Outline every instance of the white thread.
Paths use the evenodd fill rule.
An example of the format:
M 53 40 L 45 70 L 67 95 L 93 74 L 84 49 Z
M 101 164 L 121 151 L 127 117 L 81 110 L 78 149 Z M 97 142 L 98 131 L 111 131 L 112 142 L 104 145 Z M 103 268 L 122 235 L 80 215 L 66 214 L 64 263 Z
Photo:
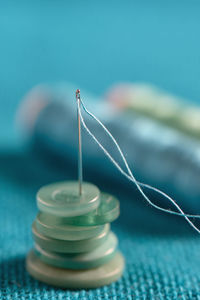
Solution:
M 92 118 L 98 122 L 101 127 L 102 127 L 112 140 L 116 146 L 119 152 L 126 167 L 131 177 L 133 177 L 132 171 L 131 171 L 126 159 L 120 147 L 115 139 L 109 131 L 101 121 L 95 116 L 90 112 L 87 109 L 84 104 L 82 100 L 81 101 L 82 106 L 86 113 L 92 117 Z M 172 198 L 162 191 L 156 188 L 144 183 L 137 181 L 138 184 L 147 188 L 153 190 L 167 198 L 168 198 L 168 200 L 176 202 Z M 166 212 L 177 215 L 182 216 L 183 216 L 182 214 L 171 210 L 169 210 L 159 207 L 161 209 Z M 200 215 L 183 214 L 188 217 L 200 218 Z M 154 205 L 156 204 L 151 203 Z M 158 208 L 157 205 L 156 208 Z
M 81 104 L 86 113 L 90 115 L 104 130 L 109 136 L 112 140 L 116 146 L 121 156 L 129 174 L 129 175 L 123 170 L 115 160 L 92 133 L 86 125 L 81 112 L 80 105 L 79 103 L 78 105 L 78 109 L 80 116 L 81 121 L 84 127 L 88 133 L 90 135 L 103 151 L 104 153 L 111 161 L 115 166 L 124 176 L 135 184 L 137 188 L 149 204 L 159 210 L 172 214 L 178 215 L 184 217 L 189 224 L 199 233 L 200 233 L 200 231 L 193 223 L 188 217 L 200 218 L 200 216 L 199 215 L 195 215 L 185 214 L 183 211 L 175 201 L 169 196 L 160 190 L 149 185 L 137 181 L 135 177 L 134 177 L 132 173 L 121 149 L 114 137 L 112 135 L 99 119 L 92 114 L 92 113 L 87 110 L 82 100 L 81 99 Z M 162 195 L 170 201 L 177 209 L 180 213 L 166 209 L 163 208 L 153 203 L 144 192 L 141 187 L 141 186 L 145 187 L 154 191 Z

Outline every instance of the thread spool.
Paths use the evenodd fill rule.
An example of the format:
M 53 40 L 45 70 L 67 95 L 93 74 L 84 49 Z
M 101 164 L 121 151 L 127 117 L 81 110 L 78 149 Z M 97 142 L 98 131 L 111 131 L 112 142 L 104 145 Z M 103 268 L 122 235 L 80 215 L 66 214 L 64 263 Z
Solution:
M 136 175 L 149 184 L 154 185 L 177 198 L 183 206 L 192 213 L 199 211 L 199 197 L 200 189 L 199 182 L 200 166 L 199 151 L 200 143 L 199 141 L 184 134 L 180 131 L 176 130 L 158 122 L 153 118 L 146 118 L 143 113 L 139 114 L 133 109 L 129 110 L 127 106 L 130 105 L 131 100 L 128 96 L 124 97 L 125 91 L 124 87 L 121 92 L 116 87 L 114 94 L 113 88 L 107 98 L 111 101 L 104 101 L 93 96 L 85 92 L 85 99 L 87 99 L 87 103 L 94 113 L 107 127 L 112 129 L 112 134 L 118 137 L 121 146 L 129 160 L 130 167 L 134 170 Z M 59 84 L 37 87 L 30 91 L 21 106 L 18 115 L 18 120 L 21 123 L 23 131 L 27 130 L 27 138 L 28 145 L 41 154 L 41 156 L 45 150 L 45 154 L 52 153 L 66 161 L 76 159 L 76 151 L 74 151 L 76 144 L 76 136 L 71 129 L 75 127 L 74 108 L 72 97 L 72 92 L 75 88 L 69 84 Z M 86 167 L 88 171 L 98 169 L 99 174 L 108 178 L 114 178 L 119 182 L 119 176 L 113 170 L 104 158 L 104 154 L 100 151 L 97 151 L 96 145 L 91 140 L 89 136 L 85 135 L 85 142 L 82 149 L 88 152 L 84 158 Z M 106 137 L 103 132 L 99 131 L 97 124 L 86 115 L 85 119 L 89 128 L 103 140 L 107 146 L 108 151 L 116 157 L 117 153 L 110 142 Z M 152 103 L 148 97 L 148 89 L 146 96 L 136 103 L 142 102 L 144 106 L 149 103 L 152 108 Z M 114 112 L 113 108 L 122 105 L 124 107 Z M 193 116 L 188 118 L 187 122 L 193 122 Z M 185 107 L 186 111 L 190 110 L 189 106 Z M 139 92 L 142 89 L 138 86 Z M 125 113 L 127 108 L 129 113 Z
M 190 136 L 200 139 L 200 108 L 194 104 L 189 103 L 184 100 L 167 93 L 153 86 L 145 84 L 121 84 L 115 86 L 108 91 L 107 96 L 108 101 L 114 106 L 116 110 L 124 111 L 129 114 L 133 113 L 137 113 L 159 122 L 180 131 Z

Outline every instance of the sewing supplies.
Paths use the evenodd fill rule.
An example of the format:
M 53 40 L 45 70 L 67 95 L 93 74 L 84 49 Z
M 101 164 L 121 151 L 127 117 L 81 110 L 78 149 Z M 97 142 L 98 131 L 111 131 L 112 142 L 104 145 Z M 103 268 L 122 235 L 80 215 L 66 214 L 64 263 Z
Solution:
M 45 283 L 64 288 L 94 288 L 109 284 L 115 281 L 121 277 L 124 267 L 124 260 L 122 254 L 117 250 L 118 242 L 116 235 L 110 229 L 109 223 L 115 220 L 119 215 L 119 203 L 117 199 L 109 194 L 101 193 L 97 187 L 92 184 L 83 181 L 82 170 L 82 150 L 80 109 L 80 91 L 77 90 L 76 95 L 78 110 L 78 143 L 79 147 L 78 172 L 78 182 L 63 182 L 55 183 L 42 187 L 37 194 L 37 205 L 40 211 L 37 216 L 32 226 L 32 232 L 35 243 L 34 249 L 28 254 L 26 263 L 28 272 L 35 278 Z
M 78 105 L 78 112 L 81 122 L 88 133 L 101 149 L 104 153 L 110 160 L 112 163 L 120 172 L 123 175 L 134 184 L 147 202 L 153 207 L 159 210 L 184 217 L 189 224 L 200 234 L 200 231 L 189 218 L 200 218 L 199 214 L 189 214 L 185 213 L 181 208 L 176 202 L 176 201 L 161 190 L 150 185 L 137 181 L 130 168 L 119 145 L 109 131 L 97 117 L 88 111 L 81 100 L 79 98 Z M 83 118 L 80 107 L 80 103 L 83 108 L 88 115 L 94 120 L 95 120 L 97 124 L 101 126 L 111 141 L 115 146 L 117 150 L 118 154 L 120 154 L 122 161 L 126 168 L 126 171 L 123 170 L 119 164 L 113 157 L 110 153 L 102 144 L 98 139 L 90 130 L 86 124 Z M 163 208 L 159 203 L 158 205 L 152 202 L 150 198 L 147 195 L 144 189 L 148 189 L 152 190 L 169 201 L 175 208 L 176 210 L 169 209 Z
M 132 110 L 128 113 L 122 109 L 118 110 L 114 109 L 116 105 L 115 101 L 104 101 L 82 91 L 87 99 L 87 105 L 94 113 L 111 131 L 113 135 L 117 137 L 121 147 L 128 157 L 130 168 L 134 170 L 135 174 L 149 184 L 155 186 L 176 198 L 179 202 L 182 205 L 193 214 L 200 211 L 199 201 L 200 187 L 199 183 L 200 169 L 200 157 L 199 153 L 200 145 L 200 141 L 184 134 L 183 132 L 166 125 L 162 122 L 157 122 L 155 119 L 147 117 Z M 73 117 L 75 114 L 72 96 L 74 88 L 74 85 L 66 84 L 45 85 L 34 88 L 26 97 L 21 106 L 20 113 L 20 119 L 24 130 L 29 129 L 27 133 L 27 139 L 30 146 L 42 155 L 45 148 L 45 157 L 52 153 L 60 157 L 66 162 L 76 160 L 76 137 L 71 129 L 77 126 Z M 108 161 L 104 157 L 104 153 L 98 150 L 98 148 L 88 135 L 84 136 L 83 152 L 88 154 L 84 156 L 85 168 L 87 172 L 98 170 L 98 176 L 113 180 L 119 183 L 120 179 L 117 172 L 114 172 Z M 84 117 L 88 127 L 92 128 L 92 132 L 102 141 L 103 140 L 107 150 L 112 156 L 117 157 L 117 150 L 113 148 L 113 144 L 103 131 L 100 131 L 97 123 L 86 113 Z M 142 103 L 148 103 L 148 93 L 145 92 L 145 101 Z M 190 106 L 185 106 L 185 111 L 190 111 Z M 159 203 L 162 207 L 162 198 Z

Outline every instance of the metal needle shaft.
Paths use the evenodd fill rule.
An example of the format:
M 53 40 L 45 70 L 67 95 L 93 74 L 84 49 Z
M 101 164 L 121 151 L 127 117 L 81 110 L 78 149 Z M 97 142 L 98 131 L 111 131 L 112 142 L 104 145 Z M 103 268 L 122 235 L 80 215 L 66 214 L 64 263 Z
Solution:
M 80 103 L 80 91 L 78 88 L 76 92 L 77 108 L 78 126 L 78 149 L 79 147 L 78 154 L 78 171 L 79 189 L 79 195 L 83 194 L 82 193 L 82 183 L 83 179 L 82 168 L 82 146 L 81 129 L 81 123 L 79 111 Z

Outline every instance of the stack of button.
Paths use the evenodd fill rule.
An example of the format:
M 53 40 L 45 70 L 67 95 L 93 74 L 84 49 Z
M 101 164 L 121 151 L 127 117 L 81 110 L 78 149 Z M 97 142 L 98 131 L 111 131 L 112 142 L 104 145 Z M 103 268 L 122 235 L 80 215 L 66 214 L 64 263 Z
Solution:
M 110 222 L 114 221 L 119 215 L 119 203 L 117 199 L 109 194 L 101 193 L 97 187 L 89 183 L 83 183 L 81 196 L 79 195 L 78 182 L 61 182 L 45 186 L 40 189 L 37 195 L 37 204 L 40 211 L 37 216 L 32 226 L 32 231 L 35 244 L 34 249 L 29 252 L 27 259 L 27 270 L 33 277 L 45 283 L 64 288 L 94 288 L 109 284 L 115 281 L 121 276 L 124 266 L 124 261 L 122 255 L 117 249 L 118 240 L 116 236 L 110 229 Z

